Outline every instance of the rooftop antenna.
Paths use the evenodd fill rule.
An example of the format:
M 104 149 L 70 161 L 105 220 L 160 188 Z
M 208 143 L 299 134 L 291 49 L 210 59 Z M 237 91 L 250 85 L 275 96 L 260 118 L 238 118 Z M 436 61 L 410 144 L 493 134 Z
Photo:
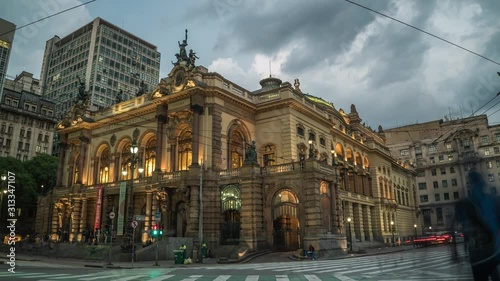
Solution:
M 272 74 L 271 69 L 271 60 L 269 60 L 269 77 L 272 77 L 271 72 Z

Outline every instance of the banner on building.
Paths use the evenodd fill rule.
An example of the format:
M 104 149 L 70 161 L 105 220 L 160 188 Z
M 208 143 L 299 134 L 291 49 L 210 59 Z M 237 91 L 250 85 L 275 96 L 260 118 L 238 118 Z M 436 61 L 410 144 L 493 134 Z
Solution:
M 126 182 L 121 182 L 120 184 L 119 199 L 118 221 L 117 222 L 117 235 L 119 236 L 123 235 L 124 221 L 125 213 L 125 209 L 126 189 Z
M 103 186 L 101 185 L 99 185 L 97 189 L 96 209 L 94 224 L 94 230 L 99 229 L 100 229 L 101 221 L 102 200 L 103 190 Z

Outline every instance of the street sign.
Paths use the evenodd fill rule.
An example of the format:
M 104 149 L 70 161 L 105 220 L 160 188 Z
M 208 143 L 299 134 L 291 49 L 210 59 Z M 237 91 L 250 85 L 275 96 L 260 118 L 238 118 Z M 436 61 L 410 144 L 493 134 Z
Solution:
M 134 220 L 134 221 L 131 222 L 131 226 L 135 229 L 138 225 L 138 222 Z
M 112 219 L 116 218 L 115 217 L 115 213 L 114 212 L 110 212 L 109 214 L 109 218 Z
M 145 221 L 145 215 L 135 215 L 134 219 L 137 221 Z
M 161 213 L 157 211 L 155 214 L 155 219 L 154 219 L 156 222 L 160 222 L 161 220 Z

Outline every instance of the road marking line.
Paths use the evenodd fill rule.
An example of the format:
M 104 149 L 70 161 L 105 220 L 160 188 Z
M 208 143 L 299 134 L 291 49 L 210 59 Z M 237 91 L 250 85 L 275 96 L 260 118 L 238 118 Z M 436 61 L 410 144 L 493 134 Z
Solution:
M 321 281 L 321 279 L 315 275 L 304 275 L 305 278 L 309 281 Z
M 341 274 L 339 274 L 335 273 L 334 275 L 333 273 L 333 277 L 337 278 L 338 280 L 345 281 L 355 281 L 357 280 L 348 277 Z
M 276 281 L 289 281 L 289 279 L 287 275 L 275 275 L 276 279 Z
M 219 276 L 215 279 L 212 281 L 225 281 L 231 277 L 231 275 L 221 275 Z
M 187 278 L 180 280 L 183 281 L 193 281 L 203 276 L 204 275 L 192 275 Z
M 168 279 L 176 275 L 163 275 L 165 276 L 160 276 L 156 278 L 155 278 L 148 281 L 160 281 Z
M 35 275 L 25 276 L 21 276 L 18 278 L 29 278 L 46 277 L 51 277 L 51 278 L 55 276 L 66 276 L 69 274 L 56 274 L 52 275 L 45 273 L 39 273 Z
M 88 277 L 95 276 L 96 274 L 97 273 L 92 273 L 92 274 L 76 275 L 72 276 L 70 275 L 71 276 L 57 277 L 52 279 L 57 279 L 57 280 L 61 279 L 65 279 L 72 278 L 72 279 Z
M 83 278 L 78 279 L 84 281 L 88 281 L 102 279 L 113 277 L 119 277 L 116 275 L 102 275 L 100 276 L 84 278 Z
M 134 275 L 136 276 L 131 276 L 123 278 L 117 279 L 111 279 L 114 281 L 125 281 L 132 280 L 138 278 L 146 276 L 144 275 Z
M 259 275 L 250 275 L 246 277 L 245 281 L 258 281 L 259 279 Z

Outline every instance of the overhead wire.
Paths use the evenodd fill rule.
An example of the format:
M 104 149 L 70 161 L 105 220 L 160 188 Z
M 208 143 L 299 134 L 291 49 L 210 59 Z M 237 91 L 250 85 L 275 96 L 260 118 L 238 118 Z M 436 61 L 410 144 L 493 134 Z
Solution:
M 476 52 L 450 41 L 439 36 L 422 29 L 390 16 L 365 6 L 350 0 L 343 0 L 345 1 L 352 4 L 382 16 L 390 19 L 411 28 L 428 35 L 442 41 L 461 49 L 472 54 L 482 58 L 495 64 L 500 65 L 500 63 Z
M 69 8 L 56 13 L 50 15 L 32 22 L 26 24 L 16 28 L 0 34 L 0 36 L 4 36 L 5 35 L 16 31 L 26 27 L 42 21 L 47 19 L 58 15 L 69 11 L 88 4 L 92 2 L 98 1 L 96 0 L 91 0 L 86 2 Z

